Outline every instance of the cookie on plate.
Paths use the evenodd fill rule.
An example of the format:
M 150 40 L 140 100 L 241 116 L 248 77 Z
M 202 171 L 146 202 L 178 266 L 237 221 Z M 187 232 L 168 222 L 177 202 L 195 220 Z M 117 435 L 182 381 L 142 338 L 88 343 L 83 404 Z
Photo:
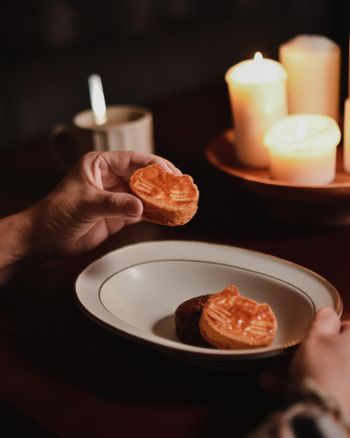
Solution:
M 210 344 L 221 349 L 240 349 L 266 346 L 271 344 L 275 336 L 277 329 L 277 319 L 270 305 L 263 303 L 259 303 L 253 300 L 240 295 L 237 288 L 234 285 L 230 285 L 222 291 L 212 295 L 205 304 L 199 322 L 200 332 L 203 338 Z

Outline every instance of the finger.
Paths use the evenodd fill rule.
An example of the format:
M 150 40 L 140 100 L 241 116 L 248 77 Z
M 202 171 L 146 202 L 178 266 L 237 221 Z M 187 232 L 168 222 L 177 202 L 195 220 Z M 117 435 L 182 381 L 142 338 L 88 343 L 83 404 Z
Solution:
M 144 154 L 136 152 L 132 152 L 130 156 L 130 162 L 129 167 L 133 167 L 135 171 L 138 167 L 143 167 L 150 164 L 155 163 L 157 164 L 166 171 L 170 171 L 172 173 L 179 174 L 183 173 L 170 161 L 164 158 L 154 154 Z
M 93 152 L 85 155 L 81 161 L 79 168 L 86 179 L 94 186 L 100 189 L 104 189 L 117 191 L 121 191 L 122 186 L 138 168 L 147 166 L 152 163 L 157 163 L 164 171 L 180 175 L 183 173 L 178 169 L 169 161 L 159 156 L 152 154 L 147 154 L 131 151 L 110 151 L 108 152 Z
M 182 174 L 181 170 L 176 167 L 173 163 L 165 159 L 162 159 L 164 162 L 167 168 L 170 172 L 175 174 L 176 175 L 182 175 Z
M 96 218 L 109 218 L 132 219 L 141 218 L 143 211 L 143 205 L 141 201 L 133 195 L 126 193 L 103 192 L 102 194 L 96 196 L 93 203 L 90 207 L 90 215 Z
M 112 198 L 115 204 L 115 212 L 116 212 L 115 216 L 126 218 L 126 219 L 131 218 L 141 218 L 143 211 L 143 205 L 141 201 L 136 197 L 132 195 L 125 193 L 121 193 L 119 194 L 114 194 Z
M 109 171 L 124 178 L 128 179 L 134 171 L 141 167 L 144 167 L 150 164 L 155 163 L 159 164 L 165 171 L 169 171 L 172 173 L 181 174 L 181 172 L 169 161 L 159 156 L 152 154 L 145 154 L 133 151 L 124 151 L 112 152 L 113 151 L 100 154 L 102 177 L 107 176 Z
M 330 308 L 321 308 L 317 313 L 312 325 L 310 332 L 310 336 L 317 335 L 323 335 L 327 336 L 339 333 L 341 325 L 340 321 L 338 316 L 334 310 Z

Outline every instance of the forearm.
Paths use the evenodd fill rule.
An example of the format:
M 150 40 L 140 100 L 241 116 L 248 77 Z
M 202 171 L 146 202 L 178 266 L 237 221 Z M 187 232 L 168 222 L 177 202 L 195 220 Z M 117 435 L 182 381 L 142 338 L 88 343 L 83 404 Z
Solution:
M 0 219 L 0 284 L 4 284 L 8 280 L 26 265 L 35 259 L 36 255 L 31 253 L 33 238 L 31 215 L 28 209 L 22 212 Z

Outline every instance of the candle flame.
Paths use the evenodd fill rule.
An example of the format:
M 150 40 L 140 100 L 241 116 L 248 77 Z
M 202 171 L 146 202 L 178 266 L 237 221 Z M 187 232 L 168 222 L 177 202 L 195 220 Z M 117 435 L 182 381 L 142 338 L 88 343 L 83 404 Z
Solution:
M 263 58 L 263 56 L 261 52 L 256 52 L 254 56 L 254 60 L 259 61 L 261 61 Z
M 105 100 L 103 90 L 102 83 L 101 79 L 99 75 L 94 74 L 88 78 L 90 97 L 91 103 L 94 119 L 96 125 L 102 125 L 107 122 L 106 107 Z

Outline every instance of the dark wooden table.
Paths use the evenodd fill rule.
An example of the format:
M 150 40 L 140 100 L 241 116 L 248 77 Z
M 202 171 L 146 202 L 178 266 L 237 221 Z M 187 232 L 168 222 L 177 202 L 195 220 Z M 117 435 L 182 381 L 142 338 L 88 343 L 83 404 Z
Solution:
M 91 321 L 77 307 L 74 297 L 74 281 L 79 272 L 93 260 L 114 248 L 141 241 L 169 239 L 186 239 L 225 243 L 268 253 L 304 265 L 325 277 L 340 291 L 344 304 L 344 317 L 350 317 L 349 258 L 350 250 L 350 227 L 325 228 L 294 226 L 278 222 L 270 216 L 260 198 L 237 185 L 206 162 L 203 149 L 209 140 L 231 124 L 226 89 L 224 85 L 185 96 L 180 96 L 154 106 L 157 152 L 175 162 L 184 172 L 192 174 L 200 189 L 201 195 L 199 211 L 193 221 L 184 227 L 173 229 L 145 223 L 127 228 L 93 252 L 72 260 L 51 260 L 27 271 L 2 288 L 0 298 L 0 385 L 1 413 L 0 436 L 59 437 L 207 437 L 225 435 L 240 437 L 260 423 L 274 409 L 282 405 L 280 401 L 265 394 L 259 386 L 260 368 L 230 372 L 222 372 L 194 367 L 132 342 L 122 339 Z M 0 155 L 0 212 L 2 216 L 22 209 L 47 193 L 63 175 L 50 155 L 47 136 L 29 142 L 8 146 Z

